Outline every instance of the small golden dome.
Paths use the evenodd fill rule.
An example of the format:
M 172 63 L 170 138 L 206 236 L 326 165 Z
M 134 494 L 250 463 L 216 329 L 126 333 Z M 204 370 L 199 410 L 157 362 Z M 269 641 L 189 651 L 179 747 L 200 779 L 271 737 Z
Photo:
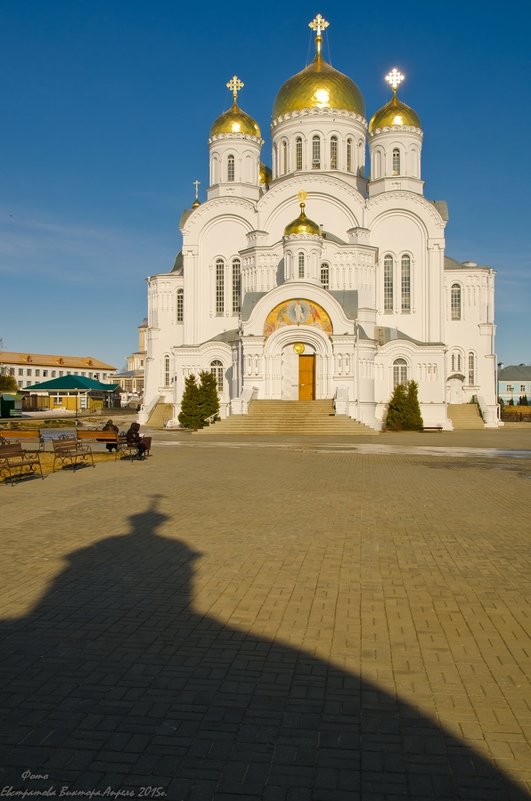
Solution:
M 211 137 L 222 134 L 232 134 L 247 135 L 259 138 L 261 137 L 260 129 L 256 121 L 242 110 L 234 100 L 232 107 L 217 118 L 211 126 L 210 133 Z
M 287 225 L 284 231 L 284 236 L 288 236 L 294 234 L 321 235 L 320 226 L 308 218 L 306 216 L 304 211 L 305 203 L 301 201 L 300 206 L 300 216 Z
M 322 58 L 319 52 L 313 62 L 304 69 L 286 81 L 280 89 L 275 100 L 273 110 L 273 119 L 290 112 L 311 108 L 330 108 L 349 111 L 364 116 L 366 111 L 363 97 L 359 89 L 353 81 L 342 73 L 336 70 Z
M 368 129 L 369 133 L 373 133 L 378 129 L 382 129 L 386 127 L 409 126 L 421 128 L 421 123 L 419 118 L 415 111 L 397 98 L 396 92 L 394 92 L 392 99 L 378 111 L 373 116 L 370 121 Z
M 270 168 L 262 162 L 260 162 L 259 175 L 259 183 L 263 185 L 270 185 L 272 178 L 272 172 Z

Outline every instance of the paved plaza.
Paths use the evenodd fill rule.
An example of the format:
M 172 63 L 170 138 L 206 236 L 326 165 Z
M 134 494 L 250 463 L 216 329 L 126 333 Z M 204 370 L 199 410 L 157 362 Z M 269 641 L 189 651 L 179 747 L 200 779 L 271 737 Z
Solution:
M 2 710 L 0 796 L 27 798 L 166 798 L 187 801 L 450 801 L 522 801 L 531 797 L 531 716 L 529 619 L 531 500 L 531 431 L 515 431 L 383 436 L 356 440 L 284 439 L 225 441 L 159 432 L 150 458 L 142 462 L 114 461 L 0 488 L 2 509 L 0 634 Z

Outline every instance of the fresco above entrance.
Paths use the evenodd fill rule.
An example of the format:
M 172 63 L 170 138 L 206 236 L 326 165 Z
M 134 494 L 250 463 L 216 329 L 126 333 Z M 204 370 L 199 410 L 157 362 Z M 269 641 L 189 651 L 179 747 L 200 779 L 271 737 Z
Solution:
M 332 324 L 329 315 L 321 306 L 306 299 L 290 299 L 279 304 L 270 311 L 266 319 L 264 326 L 264 336 L 268 337 L 275 331 L 282 327 L 294 325 L 305 325 L 317 327 L 327 333 L 333 333 Z

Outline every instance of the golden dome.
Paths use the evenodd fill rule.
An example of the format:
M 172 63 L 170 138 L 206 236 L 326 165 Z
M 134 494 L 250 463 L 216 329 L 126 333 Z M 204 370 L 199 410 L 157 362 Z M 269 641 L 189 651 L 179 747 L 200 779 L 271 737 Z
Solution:
M 261 137 L 260 128 L 254 119 L 247 114 L 237 105 L 236 101 L 234 101 L 232 107 L 217 118 L 211 126 L 210 133 L 211 137 L 222 134 L 232 134 L 247 135 L 259 138 Z
M 270 168 L 262 162 L 260 162 L 259 175 L 259 183 L 265 185 L 270 185 L 272 177 L 272 172 Z
M 406 126 L 421 128 L 421 123 L 419 118 L 415 111 L 397 98 L 396 93 L 394 93 L 392 99 L 378 111 L 374 115 L 370 121 L 369 126 L 369 132 L 372 133 L 377 130 L 385 127 Z
M 294 234 L 321 235 L 320 226 L 308 218 L 306 216 L 304 211 L 305 203 L 300 201 L 300 216 L 287 225 L 284 231 L 284 236 L 288 236 Z
M 319 52 L 313 62 L 304 69 L 286 81 L 277 94 L 273 109 L 273 119 L 290 112 L 310 108 L 330 108 L 349 111 L 364 116 L 365 108 L 363 96 L 354 82 L 344 74 L 336 70 L 322 58 Z

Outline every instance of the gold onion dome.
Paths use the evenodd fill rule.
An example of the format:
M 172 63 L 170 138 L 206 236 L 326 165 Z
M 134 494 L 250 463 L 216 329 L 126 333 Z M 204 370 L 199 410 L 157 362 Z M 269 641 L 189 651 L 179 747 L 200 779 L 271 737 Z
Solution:
M 260 162 L 259 175 L 259 183 L 267 185 L 271 183 L 272 177 L 272 172 L 270 168 L 262 162 Z
M 233 92 L 233 103 L 231 108 L 219 116 L 214 122 L 211 127 L 210 132 L 211 137 L 223 134 L 233 134 L 246 135 L 261 138 L 260 128 L 254 119 L 243 111 L 237 104 L 237 98 L 238 92 L 244 85 L 236 75 L 225 85 Z
M 394 68 L 385 79 L 391 84 L 393 91 L 393 97 L 389 102 L 374 114 L 369 123 L 369 132 L 372 133 L 378 129 L 382 129 L 386 127 L 405 126 L 411 126 L 417 128 L 421 128 L 421 123 L 419 118 L 415 111 L 397 98 L 397 89 L 404 77 Z
M 293 111 L 316 108 L 322 109 L 327 108 L 349 111 L 364 116 L 366 111 L 363 97 L 359 89 L 351 79 L 334 68 L 324 60 L 321 54 L 321 31 L 328 27 L 328 23 L 319 14 L 309 26 L 317 31 L 316 42 L 317 52 L 314 61 L 304 69 L 287 80 L 280 89 L 276 97 L 273 108 L 273 119 Z
M 321 230 L 318 224 L 306 217 L 304 210 L 305 206 L 304 200 L 307 194 L 301 191 L 298 195 L 300 202 L 300 213 L 298 217 L 286 226 L 284 232 L 284 236 L 288 236 L 294 234 L 321 235 Z

